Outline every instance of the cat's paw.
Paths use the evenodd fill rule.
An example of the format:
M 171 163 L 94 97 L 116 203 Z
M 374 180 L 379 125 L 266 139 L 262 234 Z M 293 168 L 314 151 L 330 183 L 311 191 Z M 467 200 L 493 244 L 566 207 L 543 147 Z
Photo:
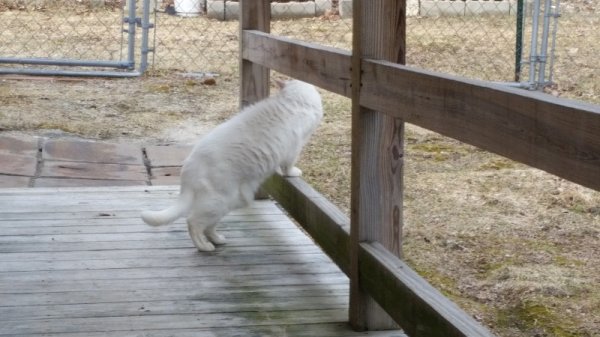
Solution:
M 199 251 L 209 252 L 215 250 L 215 247 L 212 242 L 210 242 L 204 234 L 193 234 L 195 235 L 191 235 L 192 240 Z
M 224 235 L 220 234 L 215 230 L 217 229 L 208 229 L 205 234 L 212 243 L 216 245 L 222 245 L 226 243 L 226 238 Z
M 302 171 L 297 167 L 293 166 L 294 167 L 289 168 L 286 173 L 285 175 L 288 177 L 298 177 L 302 175 Z
M 215 250 L 215 246 L 211 242 L 207 241 L 202 243 L 195 242 L 195 244 L 198 250 L 204 252 L 211 252 Z

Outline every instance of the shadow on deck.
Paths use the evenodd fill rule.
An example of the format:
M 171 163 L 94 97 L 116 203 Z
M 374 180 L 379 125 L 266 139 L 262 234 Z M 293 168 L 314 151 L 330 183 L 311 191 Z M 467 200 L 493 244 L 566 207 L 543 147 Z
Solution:
M 234 212 L 223 219 L 221 227 L 229 242 L 213 253 L 200 253 L 195 250 L 182 220 L 168 226 L 153 228 L 143 224 L 139 217 L 140 209 L 165 207 L 178 193 L 178 187 L 122 187 L 0 189 L 0 335 L 57 336 L 219 336 L 405 336 L 398 332 L 353 332 L 348 325 L 348 279 L 326 255 L 271 201 L 258 201 L 252 207 Z

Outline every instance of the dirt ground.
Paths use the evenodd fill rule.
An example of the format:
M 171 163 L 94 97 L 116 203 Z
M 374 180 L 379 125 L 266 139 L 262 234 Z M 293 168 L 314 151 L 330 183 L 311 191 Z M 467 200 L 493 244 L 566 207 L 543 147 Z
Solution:
M 408 124 L 406 134 L 404 251 L 407 262 L 434 285 L 499 336 L 514 337 L 599 337 L 600 330 L 600 193 Z M 185 76 L 185 71 L 160 72 L 133 79 L 33 78 L 0 75 L 0 133 L 26 133 L 52 137 L 75 135 L 93 139 L 147 143 L 189 143 L 237 111 L 239 86 L 237 76 L 223 74 L 213 83 L 205 78 Z M 323 91 L 325 118 L 317 133 L 305 150 L 300 165 L 307 180 L 348 213 L 350 176 L 350 102 L 346 99 Z M 589 68 L 587 73 L 569 73 L 565 64 L 557 76 L 566 79 L 553 89 L 555 94 L 600 103 L 598 68 Z M 420 53 L 432 48 L 444 48 L 427 40 L 413 50 L 413 61 L 434 64 L 437 60 L 418 60 Z M 567 53 L 595 57 L 592 49 L 564 47 Z M 574 34 L 570 41 L 598 35 L 598 29 Z M 596 24 L 600 17 L 588 17 L 586 22 Z M 575 30 L 577 22 L 565 26 Z M 274 29 L 284 31 L 278 22 Z

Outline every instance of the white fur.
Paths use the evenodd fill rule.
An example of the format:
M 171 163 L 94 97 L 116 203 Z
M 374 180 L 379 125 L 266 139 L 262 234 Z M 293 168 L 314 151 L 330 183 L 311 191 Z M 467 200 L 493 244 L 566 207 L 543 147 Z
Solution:
M 312 85 L 295 80 L 280 84 L 281 90 L 274 96 L 261 101 L 244 109 L 230 120 L 218 126 L 205 136 L 201 138 L 183 164 L 181 175 L 181 187 L 179 199 L 173 206 L 161 211 L 143 211 L 142 218 L 147 224 L 155 226 L 169 223 L 183 216 L 187 216 L 188 231 L 198 250 L 211 251 L 215 249 L 214 244 L 224 244 L 226 239 L 215 230 L 219 220 L 232 210 L 247 206 L 253 199 L 255 193 L 263 181 L 275 172 L 289 176 L 301 176 L 301 170 L 294 166 L 303 147 L 317 127 L 323 115 L 320 95 Z

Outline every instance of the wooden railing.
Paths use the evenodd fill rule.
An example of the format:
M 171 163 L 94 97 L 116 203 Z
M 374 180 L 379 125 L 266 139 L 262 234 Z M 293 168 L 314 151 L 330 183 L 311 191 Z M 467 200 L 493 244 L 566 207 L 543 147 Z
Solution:
M 345 51 L 269 35 L 269 2 L 264 0 L 243 0 L 241 4 L 241 105 L 251 103 L 269 95 L 269 68 L 353 99 L 352 140 L 352 202 L 350 219 L 325 198 L 300 179 L 275 176 L 265 183 L 265 190 L 285 208 L 349 277 L 351 282 L 350 323 L 357 329 L 394 328 L 396 322 L 409 336 L 491 336 L 490 332 L 432 287 L 401 260 L 402 220 L 403 138 L 404 122 L 415 124 L 543 170 L 593 189 L 600 190 L 600 106 L 560 99 L 544 94 L 410 68 L 397 63 L 404 60 L 404 0 L 382 0 L 354 1 L 354 40 L 352 53 Z

